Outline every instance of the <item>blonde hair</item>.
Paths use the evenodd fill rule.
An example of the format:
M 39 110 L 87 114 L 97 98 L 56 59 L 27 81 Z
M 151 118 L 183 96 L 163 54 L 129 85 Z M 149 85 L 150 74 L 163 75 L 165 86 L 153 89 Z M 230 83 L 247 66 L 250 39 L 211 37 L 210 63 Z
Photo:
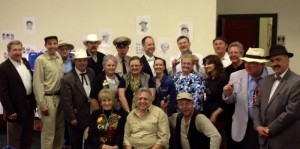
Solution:
M 100 91 L 98 95 L 98 101 L 100 104 L 102 100 L 105 99 L 109 99 L 113 101 L 114 101 L 115 97 L 114 93 L 112 92 L 108 89 L 105 88 L 101 90 Z
M 193 66 L 195 63 L 194 55 L 190 54 L 186 54 L 182 56 L 181 61 L 182 63 L 183 59 L 191 59 Z

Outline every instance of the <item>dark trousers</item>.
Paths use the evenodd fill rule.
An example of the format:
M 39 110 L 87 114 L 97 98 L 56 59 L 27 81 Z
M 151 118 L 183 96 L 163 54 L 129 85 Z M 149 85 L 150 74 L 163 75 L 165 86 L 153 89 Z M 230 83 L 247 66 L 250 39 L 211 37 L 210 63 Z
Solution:
M 82 149 L 83 139 L 83 134 L 85 129 L 84 128 L 82 129 L 72 126 L 69 124 L 68 123 L 69 137 L 71 149 Z
M 23 121 L 19 123 L 15 122 L 7 122 L 7 145 L 13 147 L 17 149 L 31 149 L 32 144 L 33 132 L 33 126 L 34 114 L 34 110 L 30 111 L 29 110 L 27 118 L 23 120 Z
M 245 135 L 241 143 L 241 149 L 258 149 L 260 148 L 258 138 L 258 133 L 255 129 L 254 131 L 253 125 L 254 127 L 253 122 L 253 121 L 249 116 L 249 118 L 246 131 Z

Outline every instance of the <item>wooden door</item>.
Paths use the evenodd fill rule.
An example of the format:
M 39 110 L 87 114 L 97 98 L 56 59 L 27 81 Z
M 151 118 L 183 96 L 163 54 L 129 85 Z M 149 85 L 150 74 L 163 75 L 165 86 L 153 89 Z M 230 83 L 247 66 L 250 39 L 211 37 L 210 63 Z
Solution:
M 250 47 L 257 47 L 259 44 L 259 20 L 255 18 L 223 18 L 222 21 L 222 32 L 221 36 L 227 39 L 229 43 L 236 41 L 238 41 L 242 43 L 244 47 L 245 51 L 246 50 Z
M 272 30 L 271 34 L 272 38 L 272 45 L 276 44 L 277 30 L 277 14 L 231 14 L 227 15 L 218 15 L 217 28 L 217 36 L 221 36 L 227 39 L 229 43 L 236 41 L 238 41 L 242 43 L 244 47 L 245 51 L 250 47 L 257 47 L 261 44 L 259 42 L 260 24 L 260 18 L 272 18 L 273 22 L 272 23 Z

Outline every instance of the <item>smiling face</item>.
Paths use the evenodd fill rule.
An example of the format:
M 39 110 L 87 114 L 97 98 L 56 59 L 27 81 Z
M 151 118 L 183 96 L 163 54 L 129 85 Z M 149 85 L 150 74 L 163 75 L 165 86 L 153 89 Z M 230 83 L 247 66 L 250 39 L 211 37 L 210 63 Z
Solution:
M 186 117 L 188 117 L 192 115 L 194 110 L 194 102 L 192 100 L 186 99 L 179 99 L 181 100 L 177 100 L 177 105 L 181 113 Z
M 241 51 L 238 47 L 232 46 L 234 47 L 230 47 L 228 50 L 229 57 L 232 63 L 240 63 L 238 62 L 243 61 L 239 58 L 243 57 L 243 53 Z
M 114 102 L 114 100 L 110 98 L 105 98 L 101 100 L 100 104 L 103 110 L 111 110 L 113 106 Z
M 157 75 L 160 74 L 164 73 L 165 68 L 166 69 L 164 61 L 161 59 L 156 59 L 154 62 L 154 69 Z
M 69 53 L 71 49 L 68 49 L 70 48 L 66 45 L 65 45 L 63 46 L 62 46 L 58 48 L 58 52 L 62 58 L 63 59 L 65 60 L 69 57 Z
M 45 47 L 46 48 L 49 55 L 54 56 L 56 52 L 58 49 L 58 41 L 55 39 L 50 39 L 46 42 Z
M 147 38 L 146 38 L 144 43 L 143 46 L 146 56 L 147 55 L 150 57 L 152 57 L 154 52 L 155 52 L 155 44 L 154 40 L 150 37 L 149 37 Z
M 142 67 L 142 63 L 141 65 L 140 60 L 136 59 L 132 60 L 129 62 L 130 70 L 133 75 L 139 75 L 141 73 Z
M 137 102 L 137 106 L 138 110 L 145 112 L 150 106 L 152 103 L 152 99 L 151 95 L 150 95 L 146 92 L 142 92 L 138 94 Z
M 189 39 L 184 38 L 180 39 L 177 43 L 177 44 L 181 52 L 181 54 L 184 54 L 188 52 L 190 48 L 191 45 L 189 41 L 187 40 Z
M 9 49 L 8 52 L 9 57 L 15 61 L 20 62 L 21 62 L 22 54 L 22 44 L 12 44 Z
M 215 64 L 207 62 L 206 62 L 204 66 L 204 67 L 206 71 L 206 73 L 211 74 L 215 71 L 216 71 L 216 69 Z
M 191 57 L 183 57 L 181 63 L 182 71 L 184 74 L 188 74 L 192 72 L 193 68 L 193 58 Z
M 112 60 L 107 60 L 104 66 L 104 70 L 105 74 L 109 75 L 109 76 L 113 74 L 114 74 L 114 73 L 116 69 L 116 65 L 114 61 Z

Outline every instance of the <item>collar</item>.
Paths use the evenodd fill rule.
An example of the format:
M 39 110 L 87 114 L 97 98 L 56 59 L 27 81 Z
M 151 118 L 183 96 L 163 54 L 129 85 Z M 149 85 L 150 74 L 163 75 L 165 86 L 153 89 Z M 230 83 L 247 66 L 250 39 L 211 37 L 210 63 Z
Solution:
M 87 53 L 91 56 L 93 57 L 97 56 L 97 51 L 95 55 L 94 55 L 87 49 L 86 49 Z
M 228 53 L 226 52 L 221 60 L 229 60 L 230 59 Z
M 268 74 L 267 68 L 265 66 L 263 70 L 263 71 L 260 76 L 261 79 L 267 76 Z M 248 76 L 248 81 L 255 80 L 254 77 L 253 77 L 248 74 L 249 78 Z
M 14 66 L 18 66 L 22 65 L 23 61 L 22 58 L 20 63 L 16 61 L 9 57 L 8 57 L 10 61 L 11 61 Z
M 145 56 L 147 61 L 154 61 L 155 60 L 155 56 L 154 55 L 150 58 L 148 55 L 144 54 L 144 56 Z
M 151 104 L 145 113 L 151 112 L 150 113 L 153 111 L 153 105 Z M 137 116 L 138 114 L 138 109 L 136 108 L 134 112 Z
M 279 75 L 281 78 L 282 79 L 285 75 L 289 68 L 288 68 L 280 75 Z M 274 77 L 278 76 L 276 75 L 275 73 Z
M 80 76 L 81 73 L 86 73 L 86 68 L 84 72 L 82 72 L 75 67 L 75 69 L 76 73 Z
M 64 62 L 66 63 L 68 63 L 73 60 L 68 56 L 68 59 Z
M 52 58 L 61 58 L 59 54 L 58 55 L 58 51 L 57 53 L 56 51 L 54 56 L 50 56 L 47 51 L 44 53 L 45 55 L 48 60 Z

